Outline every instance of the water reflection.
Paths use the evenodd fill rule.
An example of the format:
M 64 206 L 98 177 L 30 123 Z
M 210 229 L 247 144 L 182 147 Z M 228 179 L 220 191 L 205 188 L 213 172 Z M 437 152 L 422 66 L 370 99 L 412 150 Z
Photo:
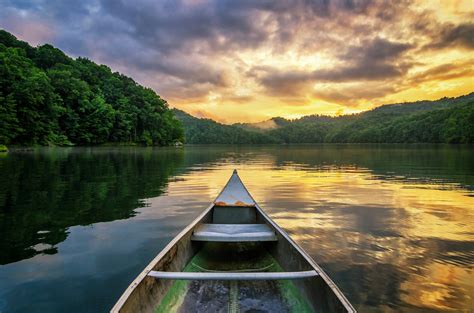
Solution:
M 134 209 L 144 206 L 144 198 L 158 196 L 165 190 L 168 177 L 174 173 L 183 160 L 183 151 L 178 149 L 160 151 L 160 158 L 156 157 L 157 151 L 152 149 L 143 149 L 138 152 L 134 149 L 92 149 L 41 149 L 31 153 L 13 153 L 0 161 L 0 222 L 0 264 L 5 264 L 34 256 L 40 253 L 52 254 L 57 252 L 56 245 L 67 238 L 67 227 L 75 225 L 88 225 L 94 223 L 128 218 L 134 215 Z
M 107 311 L 129 282 L 172 237 L 199 213 L 224 185 L 233 168 L 237 168 L 246 185 L 265 210 L 326 270 L 360 312 L 400 312 L 460 311 L 473 309 L 474 213 L 474 153 L 472 147 L 422 146 L 366 146 L 334 145 L 330 146 L 267 147 L 188 147 L 184 149 L 101 149 L 43 150 L 34 153 L 12 154 L 0 160 L 0 169 L 5 175 L 0 180 L 0 243 L 2 263 L 11 263 L 0 268 L 0 312 L 18 312 Z M 35 307 L 21 302 L 25 296 L 34 299 Z M 88 303 L 77 309 L 79 303 Z
M 433 183 L 424 185 L 420 180 L 415 184 L 399 180 L 376 180 L 367 169 L 344 168 L 334 169 L 329 172 L 319 170 L 311 171 L 306 167 L 295 175 L 296 167 L 293 163 L 289 169 L 283 167 L 276 177 L 272 171 L 249 172 L 246 181 L 252 181 L 259 193 L 257 199 L 262 200 L 274 219 L 281 225 L 328 270 L 352 301 L 358 303 L 357 307 L 363 312 L 372 310 L 381 311 L 442 310 L 472 309 L 473 281 L 472 265 L 474 259 L 473 220 L 474 199 L 456 183 Z M 266 190 L 258 189 L 259 184 L 266 184 Z M 291 200 L 291 195 L 298 199 L 296 203 Z M 273 184 L 277 177 L 281 182 Z

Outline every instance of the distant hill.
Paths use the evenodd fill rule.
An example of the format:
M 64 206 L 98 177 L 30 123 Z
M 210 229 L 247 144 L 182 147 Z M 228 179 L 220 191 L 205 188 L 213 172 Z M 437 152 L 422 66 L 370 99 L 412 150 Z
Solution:
M 112 142 L 129 143 L 137 143 L 149 145 L 169 145 L 183 140 L 183 130 L 180 122 L 175 119 L 165 100 L 161 98 L 151 89 L 142 87 L 130 78 L 118 73 L 114 73 L 106 65 L 99 65 L 85 58 L 70 58 L 60 50 L 48 44 L 32 48 L 28 43 L 21 41 L 6 31 L 0 29 L 0 144 L 39 145 L 88 145 Z
M 260 123 L 241 123 L 230 125 L 224 125 L 208 119 L 199 119 L 181 111 L 175 111 L 177 118 L 181 120 L 185 128 L 187 142 L 196 144 L 203 143 L 346 143 L 474 143 L 474 92 L 467 95 L 455 98 L 444 98 L 434 101 L 422 101 L 406 103 L 384 105 L 371 110 L 357 114 L 335 117 L 320 115 L 312 115 L 292 120 L 277 117 Z
M 449 98 L 445 97 L 438 100 L 432 101 L 426 101 L 428 100 L 413 102 L 409 102 L 383 105 L 372 110 L 367 112 L 380 112 L 382 111 L 386 113 L 403 113 L 401 114 L 423 111 L 428 111 L 438 109 L 449 108 L 449 106 L 467 102 L 474 100 L 474 92 L 469 94 L 458 97 Z
M 184 124 L 186 143 L 191 144 L 250 144 L 273 143 L 279 143 L 273 137 L 253 131 L 242 128 L 235 125 L 225 125 L 209 119 L 195 117 L 183 111 L 177 109 L 173 109 L 174 114 L 178 120 L 180 120 Z

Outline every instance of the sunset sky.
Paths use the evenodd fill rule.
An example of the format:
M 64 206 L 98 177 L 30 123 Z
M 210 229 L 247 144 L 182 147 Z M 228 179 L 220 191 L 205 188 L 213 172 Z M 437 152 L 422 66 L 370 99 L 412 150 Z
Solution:
M 255 122 L 278 116 L 292 118 L 312 114 L 337 115 L 363 111 L 382 104 L 456 96 L 474 91 L 474 5 L 472 0 L 420 1 L 319 0 L 293 1 L 219 0 L 145 1 L 92 0 L 70 1 L 25 0 L 19 1 L 0 0 L 0 27 L 33 45 L 50 43 L 73 56 L 84 56 L 132 77 L 141 84 L 152 88 L 173 106 L 200 117 L 209 117 L 226 123 L 239 122 Z

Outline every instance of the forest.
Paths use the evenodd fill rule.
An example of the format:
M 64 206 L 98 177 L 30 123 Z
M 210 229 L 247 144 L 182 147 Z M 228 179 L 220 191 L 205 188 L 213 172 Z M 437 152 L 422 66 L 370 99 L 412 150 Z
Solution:
M 132 79 L 118 73 L 114 73 L 106 65 L 99 65 L 85 58 L 72 59 L 56 48 L 48 44 L 32 48 L 28 43 L 18 40 L 10 33 L 0 30 L 0 119 L 2 124 L 0 128 L 0 144 L 37 145 L 92 145 L 106 143 L 132 143 L 148 145 L 170 145 L 184 140 L 184 133 L 181 123 L 175 118 L 166 101 L 159 97 L 153 90 L 140 86 Z
M 270 143 L 287 144 L 310 143 L 474 143 L 474 93 L 456 98 L 445 98 L 434 101 L 422 101 L 409 103 L 386 105 L 361 113 L 336 117 L 316 115 L 306 116 L 299 119 L 290 120 L 279 117 L 271 119 L 277 127 L 270 129 L 259 129 L 256 124 L 244 124 L 224 125 L 208 119 L 199 119 L 179 110 L 175 110 L 176 117 L 182 121 L 185 129 L 186 142 L 193 144 L 217 143 L 222 144 L 255 144 Z

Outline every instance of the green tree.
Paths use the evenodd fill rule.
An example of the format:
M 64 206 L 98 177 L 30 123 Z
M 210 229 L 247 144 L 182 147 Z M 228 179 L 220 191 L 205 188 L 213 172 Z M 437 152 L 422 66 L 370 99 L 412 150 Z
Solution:
M 57 124 L 57 116 L 61 110 L 60 103 L 60 99 L 55 93 L 46 74 L 42 71 L 34 67 L 33 62 L 26 57 L 26 53 L 22 50 L 18 48 L 6 48 L 3 46 L 0 53 L 0 93 L 4 99 L 5 113 L 9 115 L 7 119 L 14 122 L 8 128 L 16 128 L 16 136 L 10 135 L 10 139 L 20 143 L 39 144 L 49 144 L 54 132 L 58 129 Z M 21 128 L 14 126 L 17 120 Z M 16 119 L 11 116 L 14 111 L 16 114 Z
M 2 124 L 0 128 L 0 143 L 9 144 L 19 133 L 23 132 L 17 117 L 16 106 L 15 101 L 11 95 L 4 97 L 0 93 L 0 120 Z
M 68 57 L 60 50 L 48 44 L 46 44 L 41 46 L 36 49 L 35 54 L 33 60 L 36 65 L 42 69 L 47 69 L 52 67 L 58 64 L 69 64 L 73 61 Z

